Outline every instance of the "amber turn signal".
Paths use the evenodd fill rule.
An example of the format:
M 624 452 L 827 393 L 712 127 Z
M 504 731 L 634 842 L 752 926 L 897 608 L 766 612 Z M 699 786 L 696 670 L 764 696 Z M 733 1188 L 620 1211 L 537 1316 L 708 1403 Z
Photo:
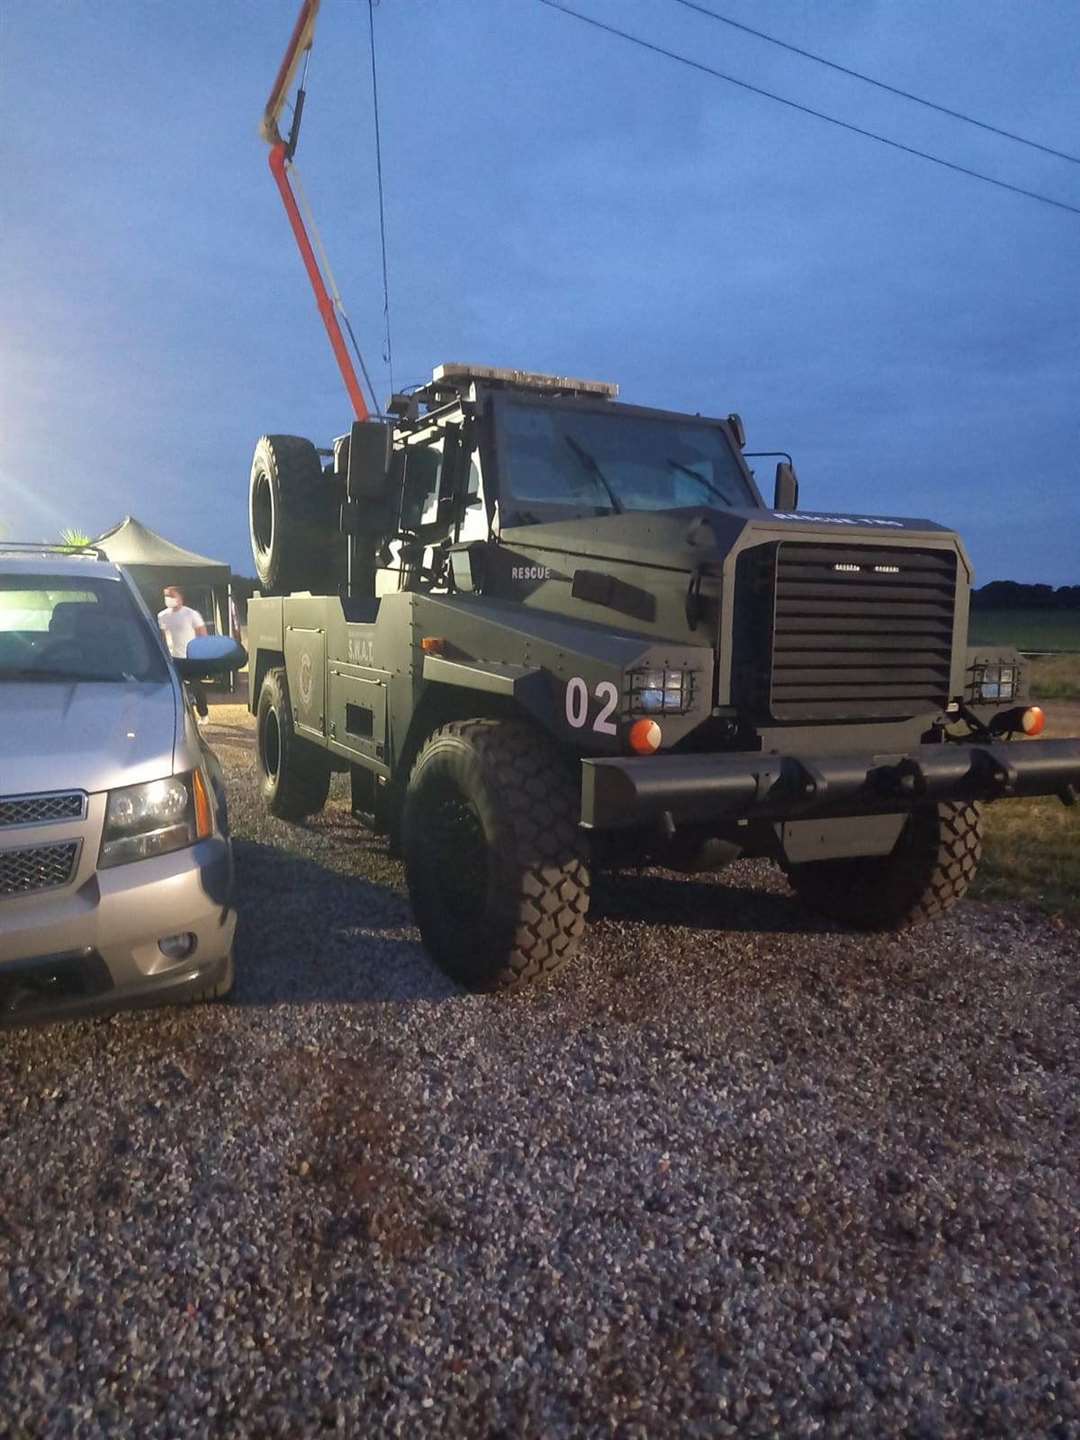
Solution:
M 196 828 L 197 839 L 205 839 L 213 834 L 213 813 L 209 796 L 201 770 L 195 769 L 193 773 L 193 785 Z
M 629 746 L 637 755 L 651 755 L 659 749 L 663 739 L 660 725 L 652 718 L 642 718 L 632 724 L 628 733 Z
M 1021 728 L 1026 735 L 1033 737 L 1042 733 L 1046 723 L 1045 712 L 1039 706 L 1033 706 L 1024 710 L 1021 719 Z
M 421 640 L 420 645 L 423 653 L 438 655 L 442 654 L 446 648 L 447 642 L 444 637 L 425 636 Z

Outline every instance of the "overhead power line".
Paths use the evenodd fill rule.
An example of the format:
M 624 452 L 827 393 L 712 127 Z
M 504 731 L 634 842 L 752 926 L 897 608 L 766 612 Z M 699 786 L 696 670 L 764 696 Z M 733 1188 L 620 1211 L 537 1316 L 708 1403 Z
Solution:
M 1071 204 L 990 176 L 863 128 L 719 71 L 714 68 L 571 8 L 557 0 L 539 0 L 540 4 L 577 19 L 599 30 L 626 40 L 647 50 L 795 110 L 905 153 L 1004 190 L 1080 216 L 1080 208 Z
M 711 9 L 695 0 L 674 0 L 679 4 L 690 10 L 741 31 L 865 83 L 933 110 L 1060 159 L 1080 164 L 1080 157 L 1059 150 L 1035 140 L 1017 134 L 889 84 L 773 36 Z

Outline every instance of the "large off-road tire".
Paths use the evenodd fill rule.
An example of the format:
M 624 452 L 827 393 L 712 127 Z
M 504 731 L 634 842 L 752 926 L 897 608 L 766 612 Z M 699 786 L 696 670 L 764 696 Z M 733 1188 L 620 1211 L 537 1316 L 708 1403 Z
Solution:
M 801 900 L 810 908 L 830 918 L 865 930 L 901 930 L 940 916 L 965 894 L 977 870 L 982 848 L 982 813 L 977 804 L 945 803 L 916 810 L 910 815 L 892 852 L 887 856 L 821 861 L 785 866 L 787 877 Z
M 513 990 L 555 972 L 573 954 L 583 936 L 589 899 L 589 874 L 578 824 L 580 806 L 578 773 L 543 733 L 525 721 L 478 719 L 449 723 L 430 736 L 415 762 L 405 796 L 402 831 L 407 878 L 413 908 L 425 945 L 442 970 L 472 990 Z
M 346 549 L 339 523 L 340 489 L 334 479 L 324 474 L 317 450 L 309 440 L 294 436 L 268 435 L 259 439 L 252 463 L 249 493 L 249 528 L 254 563 L 263 593 L 280 594 L 308 590 L 318 593 L 336 593 L 344 572 Z
M 260 691 L 256 721 L 257 751 L 261 794 L 270 812 L 283 819 L 298 820 L 320 811 L 326 803 L 330 780 L 330 761 L 326 751 L 295 733 L 285 671 L 280 667 L 267 672 Z

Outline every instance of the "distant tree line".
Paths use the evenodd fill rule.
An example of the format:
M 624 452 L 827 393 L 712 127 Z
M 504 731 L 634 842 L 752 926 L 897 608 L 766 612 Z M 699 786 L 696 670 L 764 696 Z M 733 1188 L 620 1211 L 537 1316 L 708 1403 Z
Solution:
M 1080 610 L 1080 585 L 1053 586 L 1044 584 L 1027 584 L 1006 580 L 990 582 L 972 592 L 972 608 L 978 610 L 1028 609 Z

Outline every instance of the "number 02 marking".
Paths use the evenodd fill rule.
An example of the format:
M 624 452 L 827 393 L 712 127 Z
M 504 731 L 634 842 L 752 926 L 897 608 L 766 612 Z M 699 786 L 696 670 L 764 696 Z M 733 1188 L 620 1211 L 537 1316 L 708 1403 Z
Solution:
M 596 686 L 595 695 L 598 700 L 603 700 L 606 696 L 606 702 L 598 714 L 593 726 L 594 731 L 604 734 L 617 734 L 617 726 L 610 720 L 618 705 L 619 693 L 617 686 L 612 681 L 602 681 Z
M 615 712 L 619 701 L 619 689 L 612 681 L 601 681 L 595 686 L 594 697 L 603 703 L 592 725 L 593 732 L 609 735 L 617 734 L 617 728 L 611 718 Z M 584 728 L 588 719 L 589 693 L 585 680 L 580 677 L 573 677 L 567 682 L 565 704 L 567 724 L 576 729 Z

